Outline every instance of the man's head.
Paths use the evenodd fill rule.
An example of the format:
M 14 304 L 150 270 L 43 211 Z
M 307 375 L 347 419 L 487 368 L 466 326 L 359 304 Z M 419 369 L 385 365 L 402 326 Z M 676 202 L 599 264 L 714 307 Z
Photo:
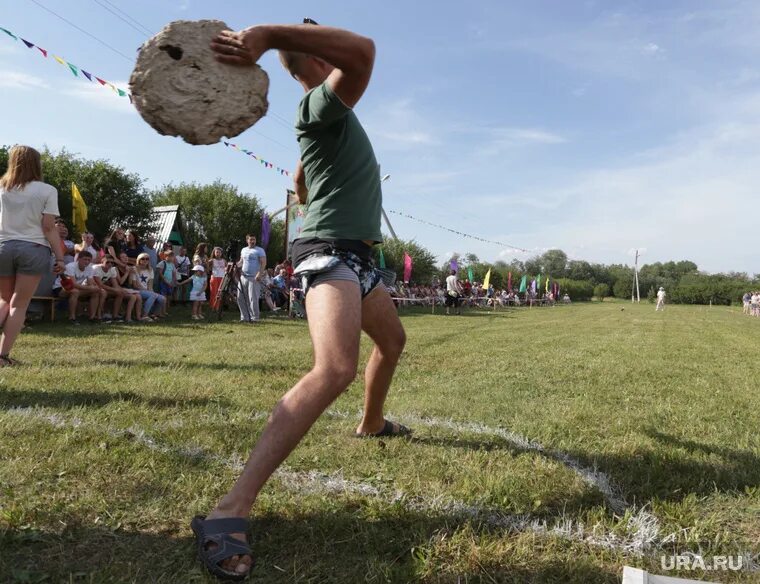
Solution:
M 64 221 L 59 219 L 60 220 L 56 220 L 56 226 L 60 237 L 65 239 L 69 234 L 69 233 L 68 229 Z
M 281 62 L 286 71 L 308 91 L 324 82 L 332 71 L 334 67 L 322 59 L 303 53 L 291 51 L 284 51 L 280 50 L 279 57 Z
M 246 237 L 246 241 L 248 246 L 251 247 L 255 247 L 257 242 L 257 239 L 255 235 L 251 234 L 247 234 Z
M 306 91 L 307 91 L 319 85 L 325 81 L 334 68 L 333 66 L 323 60 L 308 54 L 294 51 L 286 51 L 280 50 L 278 55 L 283 66 L 290 75 L 301 84 Z M 303 24 L 309 26 L 318 26 L 317 22 L 309 18 L 303 18 Z
M 91 263 L 92 259 L 92 255 L 88 250 L 83 250 L 78 253 L 77 257 L 77 261 L 79 269 L 82 270 Z
M 153 249 L 155 245 L 156 241 L 154 236 L 149 236 L 146 240 L 146 246 L 151 249 Z

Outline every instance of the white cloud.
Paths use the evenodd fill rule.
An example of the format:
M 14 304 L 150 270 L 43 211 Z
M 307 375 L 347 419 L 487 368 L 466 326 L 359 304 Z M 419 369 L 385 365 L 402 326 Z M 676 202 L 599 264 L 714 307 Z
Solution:
M 0 70 L 0 88 L 9 89 L 46 89 L 50 87 L 43 79 L 23 72 L 11 70 Z
M 63 94 L 84 101 L 96 107 L 113 111 L 128 113 L 135 112 L 134 108 L 127 97 L 120 96 L 109 87 L 100 85 L 97 81 L 93 83 L 86 82 L 84 79 L 69 81 L 67 87 L 60 92 Z M 128 92 L 128 81 L 109 81 L 117 88 Z
M 492 134 L 500 141 L 516 145 L 531 144 L 558 144 L 568 142 L 563 136 L 538 128 L 500 128 L 492 131 Z
M 596 170 L 588 173 L 563 190 L 568 204 L 563 205 L 560 216 L 551 216 L 545 227 L 540 222 L 530 236 L 530 241 L 559 241 L 560 247 L 585 246 L 586 259 L 624 262 L 631 247 L 647 247 L 647 261 L 675 259 L 693 259 L 704 269 L 713 271 L 733 269 L 759 271 L 747 247 L 750 234 L 756 232 L 756 220 L 750 210 L 756 184 L 760 184 L 760 154 L 755 146 L 760 139 L 760 124 L 723 123 L 696 129 L 653 151 L 642 153 L 640 164 Z
M 641 52 L 646 55 L 655 55 L 662 52 L 662 50 L 660 46 L 654 43 L 649 42 L 641 48 Z
M 570 92 L 573 96 L 578 98 L 582 97 L 586 95 L 589 87 L 587 84 L 585 84 L 575 88 Z
M 438 140 L 430 129 L 432 125 L 421 112 L 416 109 L 411 98 L 403 98 L 390 101 L 363 116 L 363 123 L 377 149 L 382 150 L 407 150 L 422 146 L 430 146 L 438 143 Z
M 10 44 L 4 41 L 7 39 L 3 38 L 7 35 L 0 30 L 0 35 L 3 35 L 0 38 L 0 46 L 0 55 L 13 55 L 17 54 L 21 52 L 18 44 Z M 8 36 L 7 40 L 12 40 Z

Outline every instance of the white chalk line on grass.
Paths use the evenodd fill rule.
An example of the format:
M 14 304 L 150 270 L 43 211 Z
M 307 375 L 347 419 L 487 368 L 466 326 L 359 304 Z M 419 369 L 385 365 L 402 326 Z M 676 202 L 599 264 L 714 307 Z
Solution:
M 623 497 L 619 488 L 613 485 L 610 479 L 602 472 L 595 468 L 590 468 L 563 452 L 547 448 L 537 442 L 506 429 L 487 426 L 480 423 L 470 422 L 458 422 L 451 419 L 444 419 L 418 416 L 414 414 L 402 414 L 395 416 L 390 412 L 387 417 L 412 425 L 442 428 L 461 433 L 495 436 L 515 447 L 522 450 L 535 452 L 559 462 L 569 468 L 585 482 L 599 490 L 612 510 L 618 513 L 624 512 L 628 506 Z M 338 418 L 361 417 L 361 412 L 357 415 L 338 410 L 328 410 L 328 415 Z
M 506 429 L 473 422 L 459 422 L 454 420 L 408 414 L 394 415 L 389 412 L 388 417 L 412 425 L 447 429 L 454 432 L 498 437 L 518 449 L 535 452 L 561 463 L 571 470 L 587 484 L 599 490 L 612 510 L 617 513 L 623 513 L 628 506 L 621 493 L 621 489 L 615 486 L 606 474 L 595 468 L 590 468 L 567 454 L 553 449 L 548 449 L 538 442 Z M 326 413 L 329 417 L 341 419 L 360 418 L 361 412 L 352 413 L 331 408 Z M 257 420 L 266 419 L 270 413 L 254 410 L 244 415 L 246 420 Z M 47 414 L 49 422 L 54 426 L 58 423 L 59 415 L 55 413 Z M 181 420 L 174 419 L 167 423 L 167 427 L 177 428 L 181 426 Z
M 629 509 L 612 531 L 599 524 L 591 526 L 564 516 L 552 521 L 532 517 L 528 514 L 517 515 L 443 496 L 433 497 L 410 495 L 399 490 L 378 487 L 370 484 L 346 479 L 341 472 L 325 473 L 313 471 L 296 471 L 282 466 L 273 476 L 285 489 L 298 494 L 333 495 L 358 495 L 375 499 L 388 505 L 398 505 L 406 511 L 463 520 L 469 520 L 512 533 L 530 532 L 571 540 L 639 557 L 649 550 L 673 539 L 674 534 L 660 537 L 661 528 L 658 519 L 645 508 Z M 140 444 L 151 450 L 192 460 L 200 460 L 225 466 L 240 473 L 245 461 L 238 455 L 224 457 L 209 453 L 197 446 L 175 447 L 160 443 L 141 428 L 133 426 L 125 430 L 89 424 L 90 428 L 116 438 L 127 439 Z M 5 413 L 45 422 L 55 428 L 81 428 L 86 426 L 81 419 L 38 408 L 12 408 Z M 345 417 L 343 412 L 332 412 L 337 417 Z

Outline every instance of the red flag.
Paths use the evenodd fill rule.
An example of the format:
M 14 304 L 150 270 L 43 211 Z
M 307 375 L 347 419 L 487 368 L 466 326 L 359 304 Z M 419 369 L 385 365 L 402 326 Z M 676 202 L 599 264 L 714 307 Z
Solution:
M 101 85 L 105 86 L 107 82 L 106 81 L 99 78 L 100 77 L 95 77 L 95 78 Z
M 408 283 L 411 279 L 412 267 L 412 258 L 407 254 L 409 253 L 404 252 L 404 282 Z
M 512 288 L 512 276 L 511 272 L 512 271 L 508 272 L 508 281 L 507 286 L 508 292 L 510 292 L 511 294 Z
M 48 54 L 47 50 L 44 49 L 38 46 L 36 48 L 42 53 L 45 58 L 47 58 Z

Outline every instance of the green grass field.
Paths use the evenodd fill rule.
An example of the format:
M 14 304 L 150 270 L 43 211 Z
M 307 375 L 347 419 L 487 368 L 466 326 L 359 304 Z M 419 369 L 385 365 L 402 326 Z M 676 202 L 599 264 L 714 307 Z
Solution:
M 402 315 L 409 341 L 389 398 L 389 414 L 416 429 L 410 440 L 358 440 L 352 437 L 361 405 L 360 379 L 332 406 L 265 489 L 253 514 L 254 582 L 619 583 L 624 564 L 662 573 L 660 556 L 689 552 L 710 556 L 760 553 L 760 320 L 740 316 L 740 309 L 672 306 L 658 314 L 650 304 L 596 303 L 549 309 L 521 309 L 446 317 L 408 309 Z M 256 328 L 229 322 L 196 324 L 178 311 L 172 321 L 160 325 L 81 327 L 39 324 L 21 334 L 15 354 L 25 365 L 0 371 L 0 582 L 211 582 L 195 559 L 189 522 L 194 514 L 207 511 L 230 486 L 277 399 L 311 366 L 311 350 L 305 322 L 272 317 Z M 669 572 L 665 575 L 725 582 L 760 582 L 760 570 L 733 572 Z M 363 338 L 363 361 L 370 344 Z

